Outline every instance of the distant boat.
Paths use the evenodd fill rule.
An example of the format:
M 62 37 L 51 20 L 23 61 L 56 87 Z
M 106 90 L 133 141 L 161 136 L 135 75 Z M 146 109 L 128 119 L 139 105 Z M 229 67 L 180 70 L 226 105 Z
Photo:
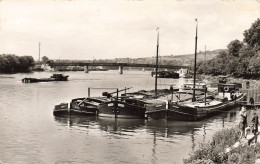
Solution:
M 58 74 L 54 74 L 49 78 L 23 78 L 22 81 L 24 83 L 30 83 L 43 82 L 58 81 L 67 81 L 69 76 L 68 75 Z
M 179 78 L 179 73 L 177 73 L 173 71 L 159 71 L 157 74 L 157 78 Z M 153 76 L 157 73 L 154 71 L 150 74 Z

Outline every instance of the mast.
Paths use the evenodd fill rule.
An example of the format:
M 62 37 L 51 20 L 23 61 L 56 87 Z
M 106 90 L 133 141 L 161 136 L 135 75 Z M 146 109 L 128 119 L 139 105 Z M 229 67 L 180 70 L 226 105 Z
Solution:
M 157 97 L 157 80 L 158 66 L 158 57 L 159 43 L 159 28 L 157 27 L 156 31 L 158 31 L 157 40 L 157 44 L 156 59 L 156 69 L 155 72 L 156 70 L 155 83 L 155 97 Z
M 194 103 L 195 99 L 195 92 L 196 78 L 196 64 L 197 50 L 197 37 L 198 39 L 197 35 L 198 21 L 196 17 L 195 22 L 196 20 L 196 29 L 195 44 L 195 51 L 194 66 L 194 75 L 193 90 L 193 96 L 192 100 Z

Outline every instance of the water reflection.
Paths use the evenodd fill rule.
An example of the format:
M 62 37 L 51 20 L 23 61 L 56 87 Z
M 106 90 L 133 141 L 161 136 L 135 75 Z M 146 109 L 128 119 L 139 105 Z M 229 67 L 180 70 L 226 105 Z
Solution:
M 234 122 L 236 118 L 236 115 L 239 109 L 239 108 L 230 111 L 221 113 L 217 116 L 202 121 L 194 122 L 173 121 L 159 120 L 132 119 L 112 118 L 101 117 L 93 116 L 76 116 L 70 115 L 62 116 L 58 117 L 54 116 L 55 121 L 60 123 L 64 126 L 73 127 L 71 126 L 86 127 L 90 127 L 94 128 L 98 125 L 99 129 L 104 131 L 113 133 L 122 131 L 127 132 L 131 132 L 136 129 L 146 129 L 147 132 L 151 134 L 156 134 L 156 136 L 170 138 L 176 135 L 184 135 L 188 133 L 195 132 L 201 129 L 205 132 L 207 125 L 216 122 L 221 122 L 222 127 L 225 128 L 225 124 L 228 122 Z
M 146 125 L 145 124 L 146 120 L 142 119 L 131 119 L 111 118 L 105 118 L 93 116 L 84 117 L 78 116 L 67 115 L 67 116 L 54 117 L 55 121 L 56 121 L 69 128 L 75 126 L 86 128 L 99 129 L 103 131 L 104 131 L 116 134 L 123 135 L 126 133 L 134 132 L 135 129 L 139 129 Z
M 237 113 L 239 112 L 239 108 L 233 110 L 222 113 L 216 116 L 202 121 L 194 122 L 171 121 L 161 120 L 128 119 L 98 117 L 94 116 L 88 117 L 70 116 L 58 117 L 54 117 L 55 121 L 60 125 L 66 127 L 70 130 L 75 130 L 96 131 L 101 132 L 101 136 L 110 140 L 112 139 L 121 142 L 126 139 L 125 143 L 129 143 L 140 145 L 145 151 L 146 156 L 149 156 L 146 162 L 153 163 L 163 162 L 162 156 L 167 157 L 165 163 L 172 155 L 171 150 L 178 150 L 173 160 L 178 163 L 182 162 L 183 158 L 187 158 L 188 153 L 197 148 L 200 143 L 209 141 L 216 130 L 228 127 L 233 127 L 236 123 Z
M 93 116 L 85 117 L 87 116 L 82 117 L 78 116 L 72 116 L 54 117 L 55 121 L 59 123 L 63 126 L 67 126 L 68 129 L 75 127 L 91 130 L 97 129 L 111 134 L 113 135 L 109 137 L 128 136 L 130 137 L 137 133 L 145 133 L 153 138 L 153 152 L 155 153 L 156 146 L 157 146 L 156 142 L 158 139 L 164 141 L 164 142 L 177 143 L 177 139 L 178 140 L 184 136 L 189 136 L 192 144 L 191 147 L 192 151 L 196 146 L 196 136 L 201 134 L 201 138 L 200 142 L 205 142 L 207 137 L 207 131 L 214 129 L 217 123 L 220 123 L 221 128 L 225 128 L 227 123 L 229 128 L 231 123 L 233 126 L 236 119 L 236 115 L 239 109 L 234 109 L 234 110 L 222 113 L 212 118 L 201 121 L 195 122 L 170 121 L 162 120 L 156 120 L 134 119 L 109 118 Z
M 100 117 L 98 120 L 101 131 L 102 130 L 113 133 L 124 132 L 133 132 L 133 130 L 139 129 L 144 127 L 145 125 L 145 120 L 143 119 L 126 119 L 114 118 L 110 118 Z

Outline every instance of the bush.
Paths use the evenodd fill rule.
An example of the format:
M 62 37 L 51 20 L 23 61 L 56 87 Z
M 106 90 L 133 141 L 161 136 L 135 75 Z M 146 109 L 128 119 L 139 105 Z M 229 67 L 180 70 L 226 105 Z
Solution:
M 184 163 L 189 164 L 197 164 L 226 163 L 234 164 L 243 163 L 247 163 L 250 161 L 255 160 L 255 156 L 257 152 L 260 152 L 260 145 L 258 142 L 255 146 L 241 145 L 237 148 L 233 149 L 228 153 L 225 153 L 225 149 L 235 144 L 235 143 L 239 138 L 239 129 L 237 128 L 233 128 L 229 129 L 224 129 L 215 133 L 213 136 L 212 141 L 205 144 L 200 144 L 199 148 L 190 154 L 190 156 L 188 159 L 184 159 Z
M 241 145 L 237 148 L 230 151 L 228 157 L 228 163 L 232 164 L 236 164 L 251 163 L 255 163 L 249 161 L 255 161 L 255 157 L 256 153 L 260 152 L 260 145 L 258 142 L 256 145 L 248 146 L 250 145 L 241 146 Z

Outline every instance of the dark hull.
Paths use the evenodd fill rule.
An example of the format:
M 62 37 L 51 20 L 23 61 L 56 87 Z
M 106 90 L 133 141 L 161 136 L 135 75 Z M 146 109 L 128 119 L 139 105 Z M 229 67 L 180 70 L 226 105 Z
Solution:
M 135 105 L 132 105 L 124 102 L 120 102 L 110 101 L 112 102 L 105 103 L 100 105 L 99 108 L 99 116 L 102 117 L 106 117 L 123 118 L 145 118 L 145 113 L 146 109 L 143 107 Z M 117 103 L 118 103 L 118 105 L 114 105 Z M 116 106 L 118 107 L 115 107 Z
M 31 83 L 44 82 L 59 81 L 67 81 L 67 79 L 60 79 L 48 78 L 44 79 L 46 78 L 39 79 L 31 78 L 25 78 L 21 80 L 23 81 L 21 82 L 26 83 Z
M 77 108 L 79 109 L 74 108 L 62 107 L 58 107 L 61 105 L 56 105 L 54 110 L 53 111 L 53 115 L 57 116 L 66 115 L 78 115 L 82 116 L 87 115 L 85 116 L 90 115 L 97 115 L 98 113 L 98 112 L 97 108 Z
M 84 116 L 97 115 L 97 112 L 91 112 L 83 110 L 72 109 L 66 108 L 68 109 L 64 109 L 54 110 L 53 113 L 54 116 L 71 115 L 77 115 Z
M 157 78 L 179 78 L 179 73 L 166 71 L 160 71 L 162 72 L 158 72 L 157 74 Z M 156 73 L 154 72 L 152 72 L 151 74 L 153 77 Z
M 40 79 L 36 78 L 23 78 L 22 81 L 24 83 L 31 83 L 44 82 L 59 81 L 66 81 L 68 80 L 68 76 L 64 76 L 60 74 L 54 74 L 49 78 L 38 78 Z
M 180 104 L 174 103 L 170 104 L 170 109 L 160 110 L 148 112 L 147 113 L 148 118 L 155 119 L 165 119 L 175 121 L 198 121 L 215 115 L 221 112 L 226 111 L 233 108 L 234 107 L 239 106 L 239 102 L 238 101 L 242 99 L 245 95 L 241 95 L 236 101 L 228 101 L 217 105 L 198 107 L 191 107 L 183 105 L 178 105 Z
M 167 120 L 168 113 L 168 109 L 163 109 L 161 110 L 151 111 L 147 111 L 146 114 L 147 118 L 151 119 L 156 120 L 162 119 Z
M 209 106 L 203 107 L 190 107 L 182 105 L 174 104 L 172 104 L 170 109 L 167 112 L 167 120 L 186 121 L 198 121 L 215 115 L 221 112 L 229 110 L 239 105 L 238 101 L 243 98 L 244 95 L 242 95 L 235 101 L 233 100 L 229 101 L 216 105 Z
M 55 107 L 53 113 L 53 114 L 57 116 L 58 115 L 98 115 L 98 106 L 106 101 L 105 99 L 93 98 L 78 98 L 76 99 L 72 99 L 72 100 L 70 104 L 70 108 L 68 103 L 62 103 L 58 105 L 55 105 Z

